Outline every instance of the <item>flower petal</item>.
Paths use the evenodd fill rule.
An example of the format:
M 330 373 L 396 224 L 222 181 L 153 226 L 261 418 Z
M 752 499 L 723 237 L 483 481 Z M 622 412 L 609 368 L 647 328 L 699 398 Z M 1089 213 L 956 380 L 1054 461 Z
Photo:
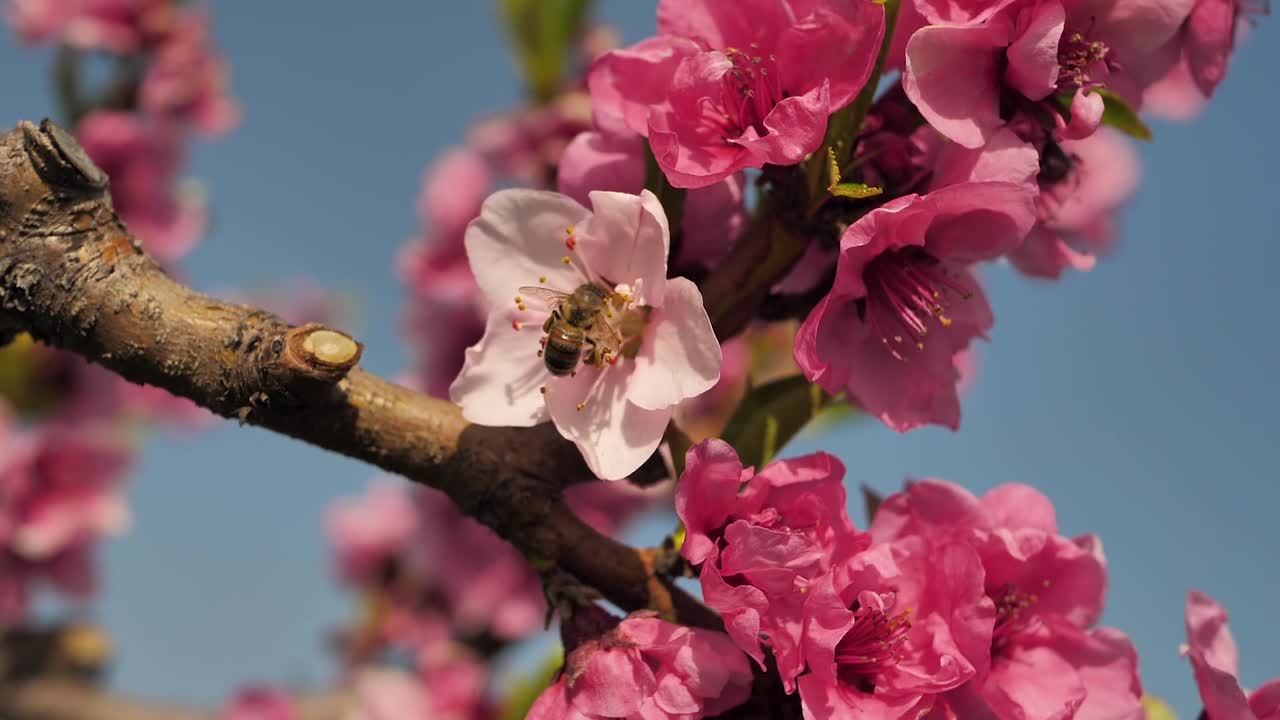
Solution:
M 672 413 L 670 408 L 663 410 L 645 410 L 627 401 L 625 395 L 630 373 L 621 366 L 601 370 L 587 365 L 579 369 L 574 377 L 562 378 L 547 384 L 546 402 L 550 415 L 561 435 L 577 445 L 590 469 L 601 479 L 612 480 L 624 478 L 643 464 L 657 449 Z
M 1007 50 L 1008 66 L 1004 74 L 1007 83 L 1027 98 L 1034 101 L 1042 100 L 1056 90 L 1059 71 L 1058 55 L 1060 39 L 1064 31 L 1065 11 L 1059 2 L 1044 2 L 1037 6 L 1017 37 Z
M 635 369 L 627 391 L 627 399 L 642 408 L 657 410 L 671 407 L 686 399 L 700 395 L 713 387 L 719 381 L 722 352 L 696 285 L 684 277 L 668 280 L 664 305 L 653 310 L 641 349 L 634 359 Z
M 538 284 L 540 277 L 546 277 L 546 286 L 569 293 L 584 281 L 573 267 L 564 263 L 566 231 L 590 217 L 590 213 L 571 198 L 553 192 L 522 189 L 510 189 L 494 193 L 483 204 L 480 216 L 466 229 L 465 242 L 469 262 L 481 290 L 495 308 L 510 307 L 521 286 Z
M 512 323 L 528 315 L 514 310 L 507 312 L 492 312 L 486 324 L 485 333 L 479 343 L 467 349 L 462 370 L 449 388 L 450 399 L 461 406 L 463 416 L 472 423 L 491 426 L 531 426 L 545 421 L 548 416 L 540 389 L 552 379 L 538 355 L 538 335 L 531 329 L 515 330 Z
M 647 189 L 637 194 L 597 191 L 590 193 L 593 215 L 583 225 L 578 248 L 592 271 L 614 285 L 625 283 L 632 289 L 637 304 L 662 307 L 666 284 L 667 257 L 670 245 L 670 233 L 666 215 L 657 197 Z
M 998 101 L 1000 50 L 1008 43 L 1008 31 L 1000 22 L 986 25 L 970 26 L 926 26 L 915 33 L 907 44 L 903 87 L 907 95 L 934 128 L 961 145 L 972 148 L 980 147 L 1000 124 Z

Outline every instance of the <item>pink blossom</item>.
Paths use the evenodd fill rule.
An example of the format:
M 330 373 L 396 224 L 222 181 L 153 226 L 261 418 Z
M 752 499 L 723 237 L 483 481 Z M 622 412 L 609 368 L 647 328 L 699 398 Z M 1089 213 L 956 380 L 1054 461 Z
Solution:
M 909 484 L 906 490 L 883 501 L 870 531 L 878 542 L 900 543 L 907 539 L 937 548 L 967 545 L 980 557 L 986 604 L 994 608 L 989 665 L 981 664 L 972 683 L 947 694 L 942 700 L 960 717 L 992 717 L 1008 720 L 1030 717 L 1095 719 L 1118 718 L 1142 720 L 1136 653 L 1129 639 L 1117 630 L 1092 627 L 1101 615 L 1106 584 L 1106 569 L 1100 542 L 1090 535 L 1072 539 L 1059 536 L 1054 509 L 1047 498 L 1028 486 L 1014 484 L 997 487 L 979 499 L 954 484 L 932 479 Z
M 221 720 L 296 720 L 298 714 L 290 697 L 280 690 L 266 686 L 251 686 L 238 691 L 224 707 L 220 715 Z
M 680 552 L 693 566 L 701 565 L 700 576 L 705 601 L 722 614 L 729 636 L 763 667 L 762 638 L 771 650 L 787 687 L 804 667 L 800 651 L 802 612 L 806 588 L 867 545 L 866 535 L 858 533 L 847 516 L 842 481 L 844 469 L 836 458 L 822 453 L 772 463 L 757 474 L 742 467 L 734 449 L 722 440 L 710 439 L 695 446 L 686 455 L 686 468 L 677 486 L 675 508 L 688 533 Z
M 540 627 L 546 612 L 538 578 L 517 551 L 477 521 L 463 515 L 442 492 L 415 486 L 410 494 L 388 481 L 377 482 L 360 498 L 341 501 L 329 512 L 327 530 L 341 577 L 350 584 L 387 593 L 393 608 L 388 620 L 397 627 L 382 629 L 393 640 L 436 630 L 435 614 L 442 612 L 459 631 L 470 634 L 487 632 L 504 639 L 516 639 Z M 466 554 L 456 553 L 457 546 L 469 548 Z
M 444 153 L 424 173 L 418 204 L 419 220 L 426 230 L 425 235 L 402 249 L 398 262 L 401 279 L 413 293 L 404 325 L 420 354 L 418 371 L 425 391 L 439 397 L 446 396 L 450 384 L 461 369 L 465 349 L 479 340 L 483 333 L 486 310 L 467 262 L 463 237 L 467 225 L 479 215 L 481 206 L 493 182 L 488 166 L 476 152 L 456 147 Z
M 642 489 L 626 483 L 580 483 L 565 489 L 564 498 L 569 507 L 585 522 L 602 534 L 613 535 L 638 515 L 654 507 L 658 501 L 669 496 L 671 486 L 665 485 L 646 489 Z
M 480 155 L 493 170 L 522 184 L 534 187 L 548 187 L 561 156 L 569 142 L 581 133 L 592 129 L 591 105 L 586 93 L 579 90 L 572 90 L 559 95 L 546 105 L 520 109 L 491 117 L 473 125 L 467 136 L 467 145 Z
M 962 686 L 984 667 L 991 638 L 993 609 L 983 594 L 981 565 L 975 550 L 962 544 L 931 544 L 919 536 L 873 546 L 857 555 L 810 587 L 804 607 L 803 658 L 810 671 L 797 680 L 807 718 L 838 720 L 847 718 L 890 719 L 918 716 L 931 707 L 938 695 Z
M 98 540 L 122 532 L 130 521 L 122 489 L 125 470 L 132 454 L 119 436 L 102 425 L 84 423 L 72 426 L 57 420 L 28 430 L 16 430 L 7 418 L 0 435 L 0 537 L 0 622 L 17 619 L 24 613 L 32 587 L 45 580 L 64 593 L 80 598 L 89 595 L 95 587 L 93 552 Z
M 162 30 L 169 23 L 171 11 L 168 0 L 9 0 L 6 4 L 6 18 L 25 43 L 62 42 L 82 50 L 106 50 L 120 54 L 137 52 L 147 40 Z
M 989 141 L 981 149 L 967 149 L 951 143 L 938 150 L 932 187 L 936 189 L 961 182 L 998 181 L 1035 184 L 1039 190 L 1036 205 L 1037 221 L 1024 242 L 1007 255 L 1019 271 L 1034 277 L 1057 278 L 1068 268 L 1084 271 L 1094 267 L 1097 254 L 1108 251 L 1115 234 L 1114 214 L 1136 190 L 1140 175 L 1137 155 L 1128 139 L 1107 127 L 1080 141 L 1059 141 L 1033 129 L 1029 134 L 1041 136 L 1038 145 L 1025 141 L 1009 128 L 994 131 Z
M 930 422 L 958 428 L 960 409 L 955 387 L 958 380 L 954 357 L 991 328 L 994 320 L 982 290 L 968 268 L 977 261 L 993 259 L 1019 246 L 1035 220 L 1034 189 L 1025 184 L 983 182 L 952 185 L 921 196 L 911 194 L 894 200 L 862 217 L 843 233 L 833 290 L 814 308 L 797 333 L 794 358 L 807 377 L 832 393 L 847 392 L 850 400 L 897 431 L 905 431 Z
M 1040 192 L 1037 202 L 1038 222 L 1022 245 L 1008 256 L 1017 269 L 1031 276 L 1057 278 L 1064 269 L 1089 270 L 1095 265 L 1096 255 L 1110 250 L 1115 233 L 1115 213 L 1136 191 L 1140 178 L 1139 160 L 1131 142 L 1116 131 L 1104 128 L 1088 138 L 1046 146 L 1042 153 L 1042 169 L 1038 177 Z
M 1190 10 L 1192 0 L 1172 0 L 1157 3 L 1144 0 L 1093 0 L 1022 2 L 1005 0 L 997 3 L 923 2 L 921 12 L 934 23 L 918 30 L 907 43 L 903 87 L 932 126 L 964 147 L 981 147 L 1011 112 L 1026 111 L 1051 118 L 1061 138 L 1079 139 L 1092 133 L 1100 123 L 1103 99 L 1092 90 L 1106 86 L 1137 105 L 1141 94 L 1138 79 L 1125 73 L 1128 64 L 1141 64 L 1171 38 Z M 1054 96 L 1072 97 L 1070 118 L 1060 116 Z
M 718 381 L 721 353 L 697 287 L 685 278 L 666 279 L 669 232 L 661 204 L 646 190 L 639 196 L 606 192 L 591 192 L 592 212 L 562 194 L 528 190 L 507 190 L 492 194 L 466 235 L 467 254 L 481 291 L 492 307 L 482 340 L 467 351 L 463 369 L 449 391 L 467 419 L 481 425 L 530 426 L 550 419 L 563 436 L 576 444 L 594 473 L 605 479 L 619 479 L 633 472 L 656 450 L 676 404 L 709 390 Z M 572 374 L 557 376 L 549 373 L 538 338 L 558 299 L 544 299 L 585 287 L 602 305 L 592 323 L 608 323 L 597 336 L 621 336 L 621 348 L 590 349 Z
M 581 134 L 570 143 L 561 157 L 557 177 L 558 191 L 582 203 L 588 203 L 590 191 L 597 190 L 637 193 L 644 188 L 644 147 L 642 139 L 632 134 L 616 135 L 594 131 Z M 681 230 L 671 242 L 680 249 L 673 253 L 673 264 L 681 267 L 691 265 L 712 266 L 720 260 L 740 235 L 745 224 L 744 179 L 738 172 L 714 184 L 688 192 L 684 207 Z
M 172 27 L 153 49 L 139 88 L 139 100 L 142 110 L 157 117 L 191 124 L 198 131 L 209 137 L 219 136 L 228 132 L 239 122 L 240 108 L 229 95 L 229 70 L 226 62 L 213 45 L 210 30 L 210 18 L 208 13 L 198 8 L 180 9 Z
M 1187 120 L 1197 115 L 1225 77 L 1231 55 L 1237 42 L 1247 31 L 1252 16 L 1266 13 L 1266 3 L 1253 0 L 1198 0 L 1177 33 L 1161 50 L 1134 70 L 1147 80 L 1143 94 L 1143 106 L 1158 114 L 1178 120 Z
M 200 238 L 207 225 L 206 210 L 200 195 L 177 188 L 177 177 L 184 163 L 181 142 L 174 127 L 164 123 L 146 123 L 132 113 L 97 111 L 83 118 L 77 128 L 78 141 L 93 160 L 109 176 L 112 201 L 117 212 L 149 253 L 163 264 L 176 261 L 188 253 Z
M 674 187 L 707 187 L 744 168 L 795 164 L 820 146 L 829 113 L 851 102 L 867 80 L 877 56 L 884 25 L 883 8 L 866 0 L 659 0 L 657 36 L 597 59 L 588 77 L 597 124 L 608 131 L 625 127 L 648 138 L 658 162 Z
M 1187 642 L 1182 649 L 1183 654 L 1190 660 L 1207 718 L 1214 720 L 1280 720 L 1280 677 L 1267 682 L 1248 695 L 1238 681 L 1238 658 L 1235 640 L 1227 624 L 1227 612 L 1210 597 L 1202 592 L 1192 591 L 1188 596 L 1186 607 L 1186 624 Z
M 443 666 L 420 668 L 417 674 L 395 669 L 372 669 L 359 672 L 353 683 L 354 704 L 343 720 L 434 720 L 439 717 L 460 720 L 487 720 L 497 715 L 483 695 L 485 676 L 482 666 L 464 659 L 465 667 L 453 668 Z
M 721 633 L 670 624 L 646 613 L 635 613 L 602 636 L 577 646 L 567 657 L 562 676 L 539 696 L 526 717 L 530 720 L 692 720 L 716 716 L 745 702 L 751 694 L 752 674 L 747 658 Z
M 388 478 L 374 481 L 361 497 L 340 499 L 331 506 L 326 515 L 326 533 L 334 553 L 339 575 L 347 582 L 359 585 L 370 585 L 378 582 L 393 564 L 397 556 L 410 546 L 418 529 L 419 521 L 413 501 L 402 486 L 402 482 Z

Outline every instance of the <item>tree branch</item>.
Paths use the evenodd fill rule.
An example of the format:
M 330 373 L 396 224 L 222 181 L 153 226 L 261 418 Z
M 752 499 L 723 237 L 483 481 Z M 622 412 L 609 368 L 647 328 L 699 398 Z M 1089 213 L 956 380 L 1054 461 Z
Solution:
M 719 628 L 716 614 L 654 573 L 649 556 L 597 533 L 568 510 L 558 491 L 571 482 L 594 480 L 576 449 L 547 424 L 532 428 L 497 428 L 469 425 L 454 405 L 413 392 L 355 368 L 361 347 L 344 334 L 315 325 L 293 328 L 264 310 L 217 301 L 173 281 L 142 251 L 111 208 L 106 178 L 66 133 L 46 119 L 39 128 L 26 121 L 0 139 L 0 333 L 28 332 L 38 340 L 76 352 L 133 382 L 159 386 L 226 417 L 233 417 L 366 462 L 446 492 L 463 512 L 481 521 L 519 549 L 537 569 L 561 568 L 626 610 L 650 608 L 687 624 Z M 639 471 L 651 478 L 657 471 L 653 463 Z

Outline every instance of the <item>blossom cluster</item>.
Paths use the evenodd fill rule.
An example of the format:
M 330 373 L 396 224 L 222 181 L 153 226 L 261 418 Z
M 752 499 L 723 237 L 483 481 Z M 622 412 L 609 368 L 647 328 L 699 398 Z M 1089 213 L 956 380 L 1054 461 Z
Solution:
M 884 5 L 868 0 L 754 0 L 744 3 L 660 1 L 656 36 L 597 57 L 585 80 L 594 126 L 564 144 L 555 175 L 559 195 L 507 189 L 482 200 L 485 174 L 472 155 L 452 155 L 436 169 L 426 193 L 432 224 L 449 237 L 447 269 L 414 283 L 453 298 L 482 297 L 483 336 L 468 352 L 449 393 L 472 422 L 491 425 L 527 425 L 551 420 L 601 478 L 623 478 L 654 452 L 675 410 L 717 385 L 721 362 L 696 282 L 718 268 L 747 231 L 746 182 L 753 176 L 761 192 L 754 223 L 787 236 L 797 261 L 772 286 L 756 316 L 767 320 L 791 311 L 804 320 L 795 335 L 794 360 L 807 379 L 900 432 L 928 424 L 958 428 L 960 369 L 995 322 L 976 270 L 983 262 L 1004 261 L 1031 277 L 1050 278 L 1092 267 L 1113 242 L 1116 211 L 1135 189 L 1140 174 L 1130 137 L 1149 133 L 1138 115 L 1150 95 L 1157 111 L 1193 105 L 1212 94 L 1224 71 L 1245 6 L 1208 0 L 1110 1 L 901 2 L 889 26 Z M 645 171 L 645 154 L 684 201 L 678 207 L 641 189 L 661 189 Z M 832 136 L 832 117 L 861 109 L 854 135 Z M 897 71 L 895 81 L 872 103 L 869 86 L 884 68 Z M 474 277 L 481 293 L 457 292 Z M 591 287 L 596 301 L 574 294 Z M 458 269 L 465 254 L 471 274 Z
M 168 0 L 14 0 L 5 4 L 6 18 L 17 35 L 28 44 L 59 43 L 67 59 L 58 99 L 84 150 L 109 177 L 112 207 L 151 256 L 171 267 L 196 245 L 207 225 L 203 194 L 198 186 L 181 180 L 189 134 L 218 137 L 236 125 L 239 110 L 228 94 L 228 67 L 212 44 L 207 11 Z M 201 426 L 210 416 L 195 405 L 156 388 L 134 386 L 72 354 L 40 346 L 23 336 L 0 352 L 4 380 L 0 409 L 4 418 L 0 476 L 0 626 L 25 619 L 33 589 L 45 584 L 72 598 L 87 598 L 95 587 L 94 559 L 96 540 L 124 529 L 128 516 L 123 494 L 124 472 L 135 450 L 127 428 L 139 421 L 159 419 L 185 427 Z M 109 57 L 112 73 L 97 87 L 81 58 L 91 54 Z
M 488 694 L 489 669 L 484 660 L 498 651 L 541 630 L 548 613 L 539 578 L 516 550 L 473 519 L 464 516 L 441 492 L 418 486 L 409 491 L 401 484 L 385 477 L 371 484 L 363 496 L 338 501 L 329 511 L 326 527 L 339 580 L 359 595 L 361 610 L 353 623 L 341 632 L 337 644 L 342 660 L 353 671 L 352 690 L 365 717 L 494 717 L 495 707 Z M 571 489 L 565 498 L 574 512 L 600 533 L 613 534 L 662 495 L 619 484 L 590 484 Z M 379 664 L 382 659 L 410 657 L 409 668 L 392 669 Z M 422 710 L 414 713 L 393 709 L 402 704 Z

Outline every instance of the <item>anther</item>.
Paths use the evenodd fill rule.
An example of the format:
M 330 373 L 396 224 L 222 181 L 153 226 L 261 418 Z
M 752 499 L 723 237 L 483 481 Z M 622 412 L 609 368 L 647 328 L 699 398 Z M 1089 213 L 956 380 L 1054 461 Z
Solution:
M 565 256 L 563 257 L 562 258 L 562 263 L 567 265 L 571 263 L 571 259 L 569 256 Z
M 520 321 L 516 320 L 512 320 L 512 326 L 514 330 L 519 330 L 521 329 L 521 325 Z
M 565 244 L 568 249 L 572 251 L 576 248 L 576 238 L 571 236 L 566 239 Z

